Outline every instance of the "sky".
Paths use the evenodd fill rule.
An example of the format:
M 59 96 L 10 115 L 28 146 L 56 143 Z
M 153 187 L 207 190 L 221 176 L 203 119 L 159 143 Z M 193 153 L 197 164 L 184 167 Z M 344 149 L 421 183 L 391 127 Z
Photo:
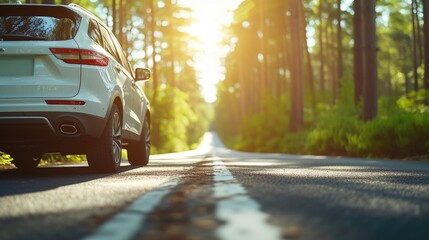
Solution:
M 224 79 L 225 70 L 222 61 L 229 49 L 221 44 L 222 36 L 222 26 L 227 25 L 232 21 L 232 13 L 243 0 L 178 0 L 178 3 L 184 6 L 190 7 L 193 11 L 192 16 L 196 21 L 188 30 L 190 34 L 196 36 L 200 41 L 200 43 L 193 43 L 193 47 L 197 50 L 197 54 L 195 58 L 195 67 L 197 71 L 197 76 L 202 88 L 202 92 L 204 99 L 208 102 L 214 102 L 216 99 L 216 91 L 217 83 Z

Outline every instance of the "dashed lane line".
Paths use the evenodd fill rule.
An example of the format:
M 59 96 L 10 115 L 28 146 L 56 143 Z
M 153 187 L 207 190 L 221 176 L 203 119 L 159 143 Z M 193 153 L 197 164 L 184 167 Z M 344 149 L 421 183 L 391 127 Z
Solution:
M 172 179 L 155 190 L 147 193 L 135 201 L 124 211 L 118 214 L 99 228 L 94 235 L 84 238 L 84 240 L 128 240 L 134 238 L 144 226 L 147 216 L 161 201 L 164 197 L 170 193 L 175 186 L 179 183 L 179 179 Z
M 269 215 L 261 211 L 261 206 L 247 194 L 246 189 L 238 182 L 220 159 L 215 156 L 213 165 L 214 173 L 214 196 L 219 200 L 216 205 L 216 217 L 226 223 L 218 228 L 216 233 L 219 238 L 223 240 L 238 240 L 242 239 L 249 240 L 256 239 L 254 240 L 264 239 L 269 240 L 282 239 L 280 229 L 271 225 L 267 222 Z

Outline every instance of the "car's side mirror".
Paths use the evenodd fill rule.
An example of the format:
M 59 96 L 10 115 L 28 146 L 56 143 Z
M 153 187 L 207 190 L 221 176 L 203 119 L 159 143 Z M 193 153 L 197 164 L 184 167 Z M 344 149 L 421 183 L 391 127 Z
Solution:
M 147 68 L 136 68 L 135 73 L 135 80 L 138 81 L 148 80 L 151 76 L 151 73 L 149 69 Z

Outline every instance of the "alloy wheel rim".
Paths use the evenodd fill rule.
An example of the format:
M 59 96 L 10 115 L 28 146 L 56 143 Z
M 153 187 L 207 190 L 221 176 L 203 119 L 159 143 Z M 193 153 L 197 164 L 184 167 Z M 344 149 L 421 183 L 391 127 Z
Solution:
M 114 159 L 116 164 L 119 165 L 120 163 L 122 152 L 122 130 L 120 117 L 118 112 L 115 112 L 114 116 L 113 117 L 113 123 L 112 125 L 113 139 L 112 143 L 113 147 L 113 153 Z
M 150 129 L 148 124 L 146 120 L 145 127 L 146 128 L 145 135 L 145 143 L 146 153 L 146 157 L 149 158 L 151 145 L 150 142 Z

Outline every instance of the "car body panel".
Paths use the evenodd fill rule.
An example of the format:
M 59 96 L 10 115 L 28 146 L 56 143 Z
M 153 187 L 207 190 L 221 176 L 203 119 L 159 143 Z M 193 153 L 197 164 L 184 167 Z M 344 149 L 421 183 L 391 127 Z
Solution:
M 3 41 L 0 45 L 3 51 L 0 55 L 0 98 L 34 98 L 57 97 L 72 97 L 78 94 L 81 78 L 80 73 L 80 69 L 75 66 L 71 66 L 58 59 L 51 53 L 50 48 L 68 47 L 69 48 L 79 48 L 74 40 L 68 40 L 66 41 L 8 41 Z

